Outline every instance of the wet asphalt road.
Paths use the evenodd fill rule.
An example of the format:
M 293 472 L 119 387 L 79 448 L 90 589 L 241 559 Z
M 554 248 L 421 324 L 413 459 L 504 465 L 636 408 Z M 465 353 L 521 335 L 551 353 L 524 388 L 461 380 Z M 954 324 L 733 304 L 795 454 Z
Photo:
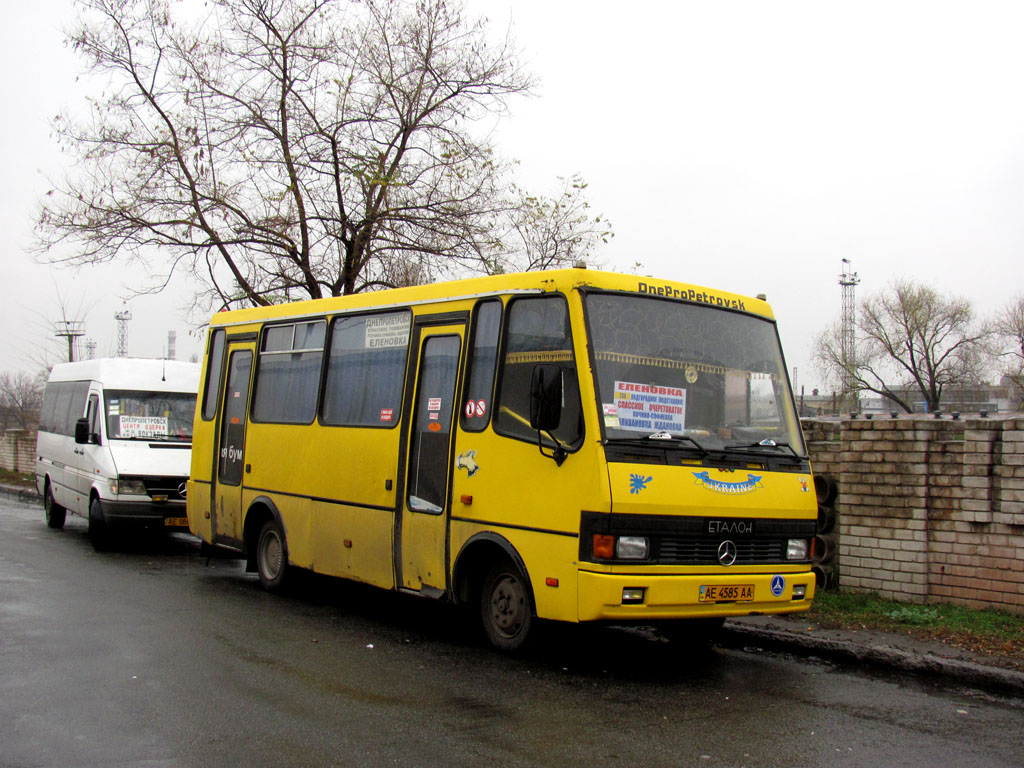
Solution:
M 310 578 L 290 598 L 265 594 L 238 561 L 203 559 L 195 539 L 180 535 L 156 538 L 108 555 L 93 552 L 84 520 L 70 517 L 64 532 L 47 529 L 40 509 L 0 499 L 0 766 L 20 766 L 829 766 L 1015 766 L 1024 765 L 1024 702 L 917 679 L 896 678 L 748 649 L 684 653 L 648 632 L 573 627 L 548 630 L 541 646 L 522 658 L 501 657 L 473 637 L 455 611 L 435 603 L 321 578 Z

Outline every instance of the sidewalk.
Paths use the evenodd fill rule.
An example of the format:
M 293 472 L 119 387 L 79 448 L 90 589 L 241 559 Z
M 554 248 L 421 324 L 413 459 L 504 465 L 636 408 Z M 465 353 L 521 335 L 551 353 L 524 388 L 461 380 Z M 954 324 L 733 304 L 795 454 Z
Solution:
M 816 657 L 840 663 L 864 665 L 906 673 L 928 676 L 940 676 L 946 681 L 1024 696 L 1024 672 L 1008 668 L 1005 660 L 979 655 L 936 642 L 921 640 L 905 635 L 869 630 L 837 630 L 816 628 L 812 617 L 799 615 L 794 617 L 752 616 L 728 620 L 717 642 L 721 646 L 733 648 L 755 648 L 809 657 Z M 33 490 L 0 484 L 0 496 L 40 506 L 40 524 L 43 520 L 40 496 Z
M 981 655 L 933 641 L 924 640 L 901 634 L 871 630 L 818 629 L 811 616 L 800 615 L 792 617 L 754 616 L 728 620 L 718 641 L 719 645 L 735 648 L 757 648 L 809 657 L 816 657 L 840 663 L 863 665 L 926 676 L 939 676 L 947 681 L 1024 697 L 1024 671 L 1009 668 L 1009 660 Z

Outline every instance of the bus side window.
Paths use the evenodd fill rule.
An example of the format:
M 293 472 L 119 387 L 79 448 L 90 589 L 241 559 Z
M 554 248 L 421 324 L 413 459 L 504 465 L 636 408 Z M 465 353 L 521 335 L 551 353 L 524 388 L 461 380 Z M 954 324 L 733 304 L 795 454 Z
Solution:
M 264 329 L 262 344 L 257 360 L 252 412 L 253 420 L 257 422 L 307 424 L 313 423 L 315 415 L 326 334 L 326 321 L 320 320 L 286 325 L 268 326 Z
M 216 417 L 217 406 L 221 380 L 225 347 L 225 330 L 217 329 L 212 332 L 210 344 L 210 351 L 208 357 L 208 368 L 206 378 L 206 389 L 203 402 L 202 419 L 209 421 Z
M 561 296 L 544 296 L 517 299 L 510 303 L 506 325 L 506 336 L 500 376 L 495 428 L 500 434 L 536 443 L 538 433 L 530 427 L 530 409 L 531 381 L 534 367 L 539 364 L 556 364 L 563 370 L 563 404 L 560 423 L 553 433 L 560 443 L 575 447 L 583 433 L 581 402 L 566 300 Z M 545 443 L 551 443 L 544 435 Z
M 463 430 L 477 432 L 485 429 L 490 420 L 499 335 L 501 324 L 502 306 L 500 300 L 487 300 L 478 305 L 474 315 L 468 374 L 461 418 Z
M 320 416 L 321 423 L 330 425 L 392 428 L 398 424 L 401 411 L 411 320 L 410 311 L 337 317 L 332 324 L 326 374 Z

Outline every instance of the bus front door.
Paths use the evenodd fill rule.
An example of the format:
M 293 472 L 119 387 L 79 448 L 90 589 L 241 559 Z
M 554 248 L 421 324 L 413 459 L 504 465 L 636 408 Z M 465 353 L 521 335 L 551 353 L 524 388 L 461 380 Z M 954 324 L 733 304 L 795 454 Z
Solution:
M 242 544 L 242 487 L 244 475 L 244 456 L 246 429 L 246 420 L 253 356 L 252 345 L 230 345 L 228 351 L 228 359 L 225 386 L 222 401 L 212 511 L 213 542 L 237 547 Z
M 418 350 L 414 403 L 410 420 L 404 498 L 396 532 L 396 566 L 399 586 L 434 596 L 447 589 L 447 536 L 450 505 L 452 439 L 457 414 L 454 407 L 463 337 L 465 332 L 465 324 L 418 327 L 414 349 Z

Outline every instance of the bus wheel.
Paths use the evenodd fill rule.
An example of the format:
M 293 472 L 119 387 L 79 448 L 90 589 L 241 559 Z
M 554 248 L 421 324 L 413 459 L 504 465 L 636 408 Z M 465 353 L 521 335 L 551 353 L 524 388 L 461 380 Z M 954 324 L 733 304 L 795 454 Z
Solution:
M 261 584 L 267 591 L 278 591 L 284 586 L 289 570 L 284 532 L 277 520 L 271 519 L 265 523 L 261 530 L 257 541 L 256 560 L 257 570 Z
M 44 498 L 44 509 L 45 519 L 48 527 L 55 529 L 63 529 L 66 518 L 66 508 L 56 502 L 53 496 L 50 484 L 46 483 Z
M 91 502 L 89 508 L 88 531 L 94 550 L 101 552 L 110 548 L 111 544 L 111 532 L 108 525 L 105 520 L 99 500 L 95 498 Z
M 481 595 L 481 615 L 483 627 L 489 642 L 496 648 L 503 651 L 513 651 L 521 649 L 527 643 L 533 619 L 533 611 L 529 594 L 524 578 L 517 568 L 508 561 L 493 567 L 485 580 Z

